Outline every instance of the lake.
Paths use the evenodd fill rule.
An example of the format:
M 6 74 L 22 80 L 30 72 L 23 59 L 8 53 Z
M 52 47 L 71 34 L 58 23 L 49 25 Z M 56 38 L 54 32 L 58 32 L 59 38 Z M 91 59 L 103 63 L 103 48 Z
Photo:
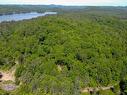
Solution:
M 31 12 L 29 13 L 24 13 L 16 14 L 2 15 L 0 17 L 0 23 L 6 21 L 17 21 L 29 19 L 36 18 L 41 16 L 52 15 L 57 14 L 57 12 L 49 12 L 39 13 L 35 12 Z

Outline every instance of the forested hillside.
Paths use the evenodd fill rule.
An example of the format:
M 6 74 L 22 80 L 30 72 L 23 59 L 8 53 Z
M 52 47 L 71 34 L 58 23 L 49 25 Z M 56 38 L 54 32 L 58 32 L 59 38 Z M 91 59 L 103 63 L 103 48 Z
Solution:
M 81 89 L 88 87 L 92 87 L 115 86 L 114 90 L 110 91 L 98 91 L 96 95 L 118 95 L 119 91 L 126 95 L 127 85 L 126 86 L 127 80 L 126 78 L 127 74 L 127 24 L 126 15 L 123 11 L 124 18 L 118 12 L 109 15 L 105 13 L 105 14 L 98 10 L 97 11 L 90 9 L 92 11 L 85 11 L 81 10 L 76 12 L 75 11 L 69 12 L 64 12 L 64 13 L 52 16 L 40 17 L 35 19 L 16 22 L 5 22 L 0 24 L 0 70 L 8 70 L 16 65 L 16 70 L 15 75 L 16 79 L 15 83 L 19 87 L 14 91 L 8 92 L 1 90 L 0 95 L 82 95 L 89 95 L 89 93 L 81 94 Z M 113 12 L 112 11 L 106 11 L 109 13 Z

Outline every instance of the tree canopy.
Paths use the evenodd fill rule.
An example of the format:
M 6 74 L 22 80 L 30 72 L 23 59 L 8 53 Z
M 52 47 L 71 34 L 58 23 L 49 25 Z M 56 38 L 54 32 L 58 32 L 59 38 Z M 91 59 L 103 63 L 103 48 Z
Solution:
M 0 69 L 8 68 L 8 69 L 15 65 L 18 61 L 18 66 L 15 73 L 17 85 L 21 86 L 14 92 L 11 94 L 18 95 L 76 95 L 80 95 L 80 88 L 91 87 L 104 86 L 113 85 L 119 82 L 127 73 L 127 21 L 122 19 L 116 15 L 116 17 L 109 15 L 91 13 L 87 13 L 83 11 L 79 11 L 78 13 L 72 12 L 68 13 L 60 14 L 53 16 L 40 17 L 35 19 L 15 22 L 4 22 L 0 24 Z M 107 92 L 113 95 L 111 91 Z

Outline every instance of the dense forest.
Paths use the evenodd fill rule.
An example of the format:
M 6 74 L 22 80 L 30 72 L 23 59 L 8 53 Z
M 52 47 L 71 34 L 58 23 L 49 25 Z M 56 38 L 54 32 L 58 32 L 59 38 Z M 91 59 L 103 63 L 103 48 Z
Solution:
M 46 9 L 47 11 L 57 7 L 58 6 L 49 6 L 51 7 L 44 5 L 46 6 L 40 6 L 38 5 L 33 7 L 32 5 L 26 5 L 28 6 L 24 5 L 5 5 L 7 6 L 3 5 L 0 5 L 0 13 L 1 15 L 6 14 L 19 13 L 25 13 L 33 11 L 40 12 L 44 12 Z
M 16 22 L 6 22 L 0 23 L 0 71 L 6 71 L 14 67 L 16 68 L 15 75 L 15 80 L 14 84 L 17 85 L 17 89 L 13 91 L 5 91 L 0 88 L 0 95 L 121 95 L 127 95 L 127 7 L 73 7 L 55 6 L 53 5 L 44 10 L 42 7 L 46 6 L 34 6 L 32 10 L 30 6 L 25 6 L 30 8 L 25 9 L 24 6 L 15 6 L 4 6 L 0 5 L 0 14 L 18 12 L 18 13 L 23 12 L 36 11 L 41 12 L 40 10 L 41 8 L 45 11 L 51 9 L 58 12 L 57 15 L 41 17 L 29 20 L 20 21 Z M 81 89 L 89 87 L 94 87 L 92 88 L 101 87 L 107 87 L 109 86 L 113 86 L 113 89 L 105 90 L 94 91 L 89 93 L 82 93 Z M 7 7 L 11 7 L 11 10 L 8 11 Z M 7 82 L 1 84 L 12 83 L 9 81 Z

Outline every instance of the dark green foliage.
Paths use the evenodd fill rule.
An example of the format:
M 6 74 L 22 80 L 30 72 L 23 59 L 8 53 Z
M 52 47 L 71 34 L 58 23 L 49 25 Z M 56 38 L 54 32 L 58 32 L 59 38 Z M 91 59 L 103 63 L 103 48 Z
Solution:
M 120 85 L 121 95 L 126 95 L 127 93 L 127 77 L 126 77 L 122 79 L 119 84 Z

